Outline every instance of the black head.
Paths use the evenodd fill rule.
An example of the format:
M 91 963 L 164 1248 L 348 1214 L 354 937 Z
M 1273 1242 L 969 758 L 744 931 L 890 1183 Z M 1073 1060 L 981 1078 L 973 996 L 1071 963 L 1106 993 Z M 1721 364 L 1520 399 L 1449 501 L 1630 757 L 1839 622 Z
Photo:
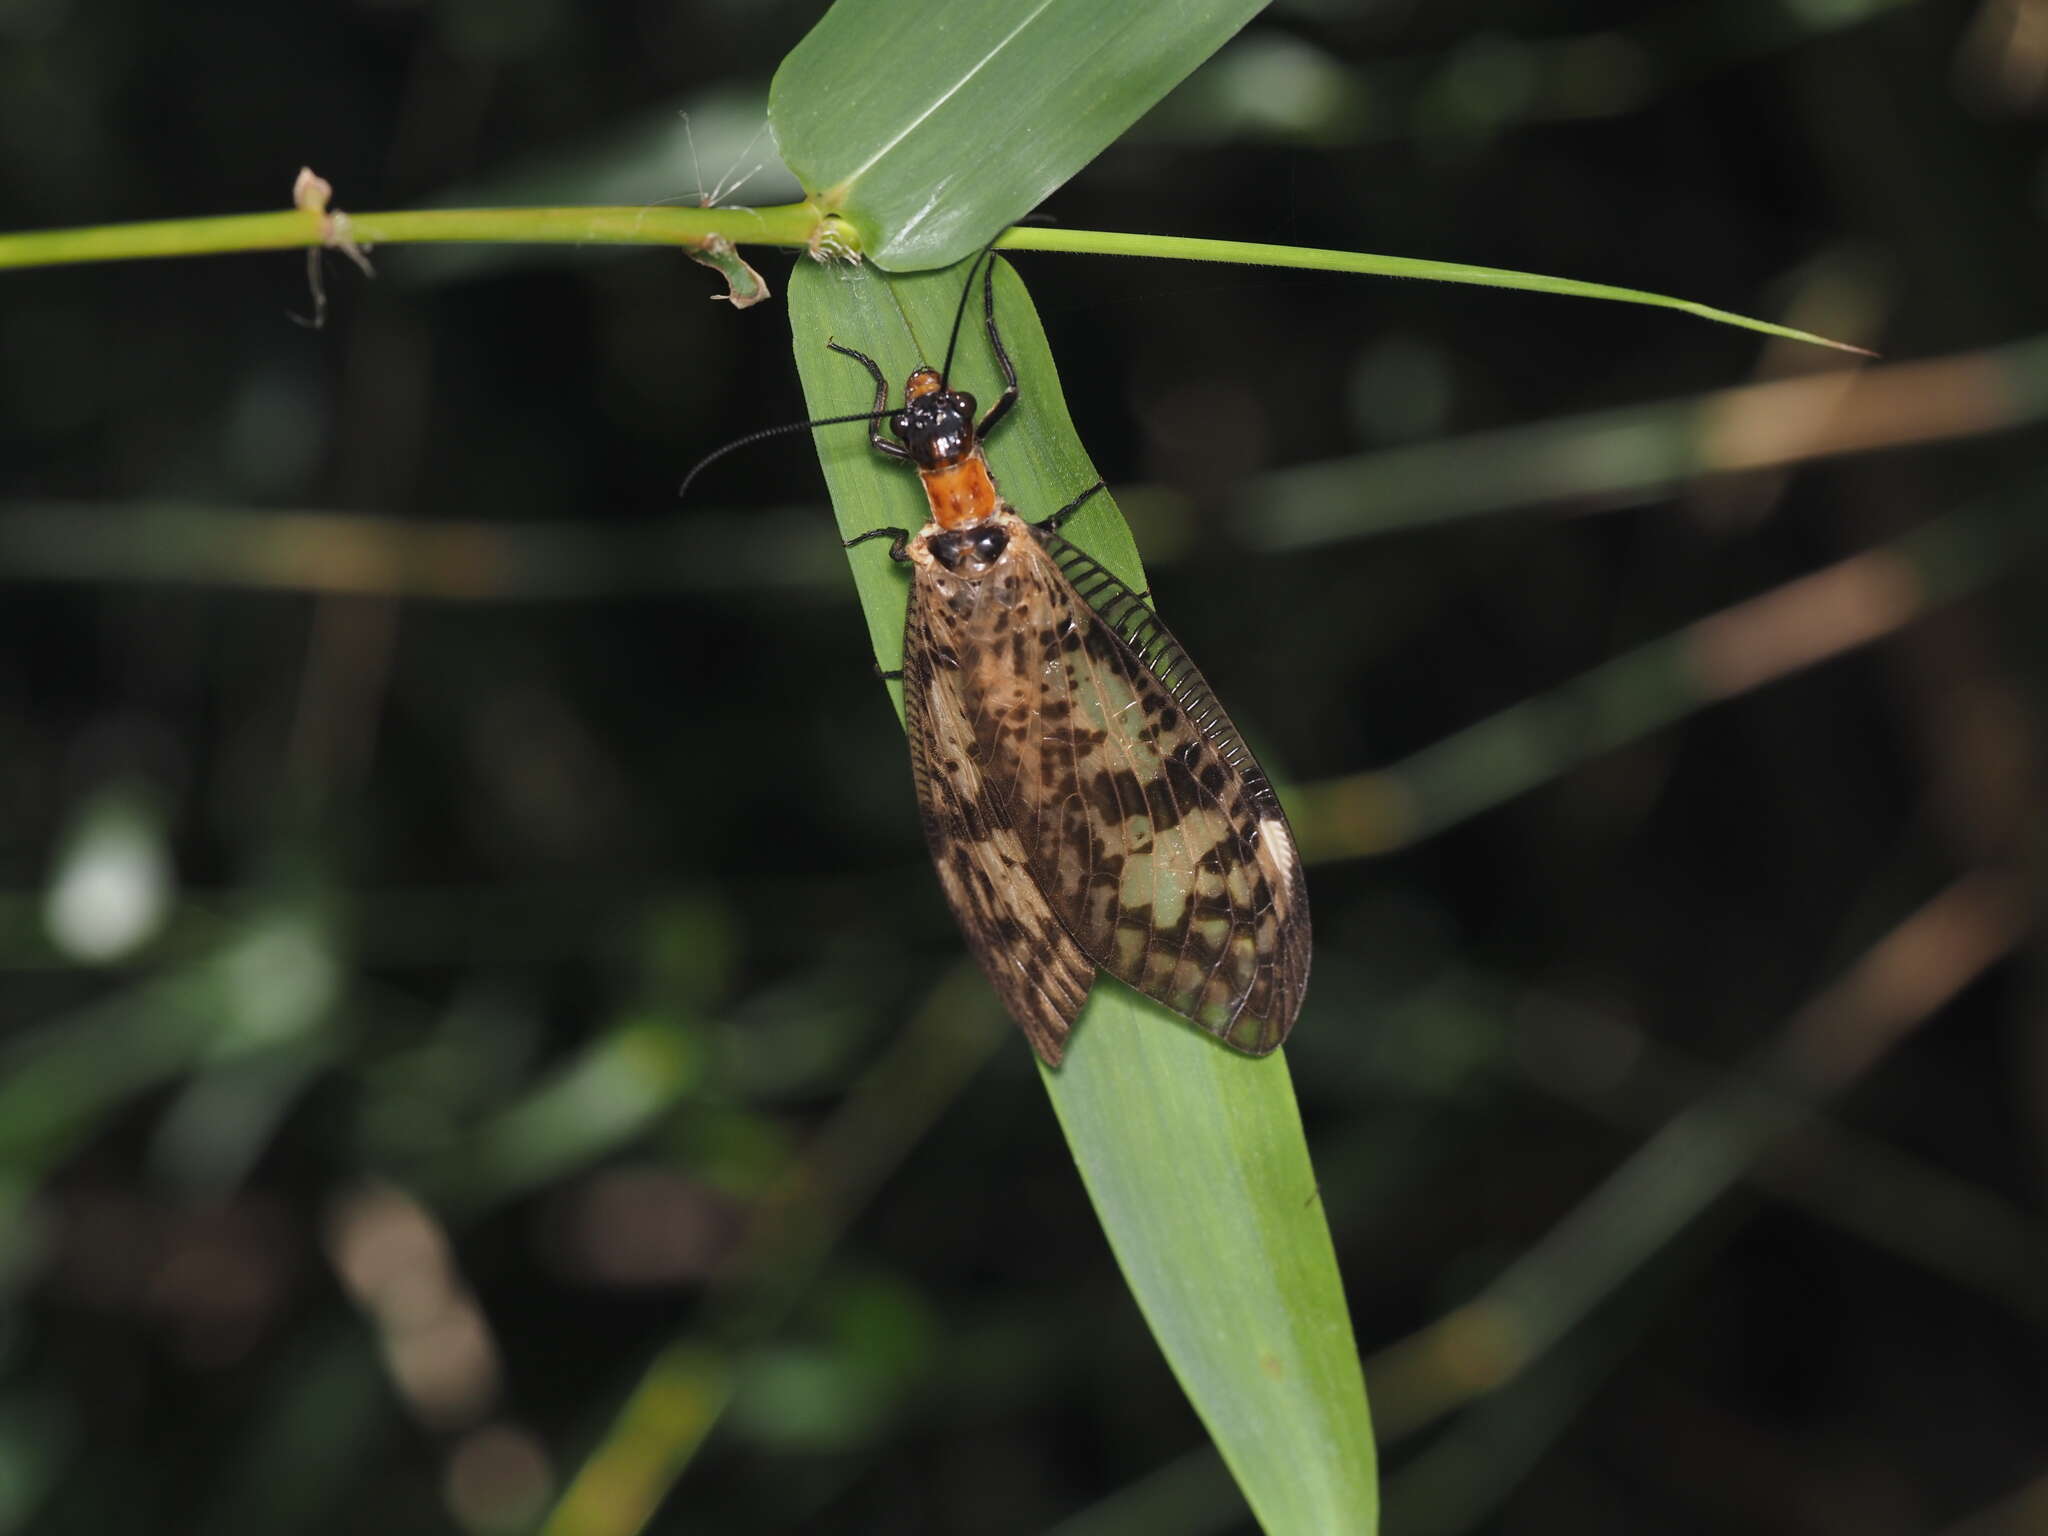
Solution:
M 977 401 L 971 394 L 946 388 L 941 375 L 931 368 L 920 368 L 907 380 L 905 405 L 888 420 L 891 432 L 901 440 L 920 469 L 946 468 L 971 456 L 976 446 Z

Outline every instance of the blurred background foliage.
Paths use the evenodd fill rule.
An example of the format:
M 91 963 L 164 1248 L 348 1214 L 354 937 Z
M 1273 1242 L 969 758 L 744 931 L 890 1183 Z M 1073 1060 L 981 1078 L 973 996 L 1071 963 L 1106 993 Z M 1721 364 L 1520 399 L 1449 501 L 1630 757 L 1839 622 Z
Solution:
M 1248 1521 L 1118 1279 L 1015 1033 L 967 968 L 919 843 L 902 751 L 801 438 L 728 460 L 680 507 L 674 483 L 711 446 L 802 413 L 780 308 L 712 305 L 713 277 L 668 252 L 384 250 L 373 283 L 330 260 L 328 325 L 313 331 L 303 261 L 271 256 L 8 273 L 0 289 L 0 1530 L 383 1531 L 630 1531 L 642 1518 L 686 1530 L 1239 1532 Z M 1374 1394 L 1393 1531 L 2007 1532 L 2048 1525 L 2048 1056 L 2032 937 L 2040 871 L 2042 414 L 2048 410 L 2048 9 L 2037 0 L 1694 0 L 1676 5 L 1278 3 L 1049 205 L 1065 224 L 1385 251 L 1625 283 L 1760 315 L 1878 349 L 1874 366 L 1648 311 L 1430 284 L 1074 257 L 1021 257 L 1086 439 L 1139 528 L 1159 605 L 1285 783 L 1315 867 L 1316 983 L 1290 1052 Z M 283 207 L 304 163 L 349 207 L 690 200 L 764 161 L 739 201 L 786 200 L 762 124 L 767 80 L 815 4 L 386 0 L 303 6 L 10 0 L 0 6 L 0 224 L 26 228 Z

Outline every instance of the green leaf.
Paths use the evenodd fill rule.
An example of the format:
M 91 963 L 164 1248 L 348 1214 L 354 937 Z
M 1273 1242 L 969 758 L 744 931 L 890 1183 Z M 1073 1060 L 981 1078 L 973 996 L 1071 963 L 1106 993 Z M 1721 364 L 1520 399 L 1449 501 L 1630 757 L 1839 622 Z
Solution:
M 1005 251 L 1052 250 L 1090 254 L 1130 255 L 1391 276 L 1621 302 L 1664 308 L 1773 336 L 1818 345 L 1863 356 L 1875 356 L 1868 349 L 1776 323 L 1753 318 L 1681 298 L 1614 285 L 1483 266 L 1361 252 L 1121 232 L 1023 226 L 1008 230 L 998 243 Z
M 839 0 L 782 63 L 770 88 L 770 115 L 784 159 L 817 205 L 851 222 L 869 258 L 891 270 L 922 270 L 955 262 L 1037 206 L 1228 40 L 1261 8 L 1262 0 L 1030 0 L 1018 5 L 906 5 L 900 0 Z
M 1153 1333 L 1265 1530 L 1274 1533 L 1370 1532 L 1376 1525 L 1374 1450 L 1359 1360 L 1283 1054 L 1255 1060 L 1237 1055 L 1131 991 L 1100 978 L 1061 1070 L 1041 1073 L 1106 1234 Z M 872 269 L 804 265 L 788 291 L 797 360 L 811 411 L 825 417 L 870 407 L 874 388 L 860 366 L 825 349 L 828 338 L 872 354 L 892 382 L 892 404 L 914 365 L 943 362 L 962 270 L 893 278 Z M 1003 265 L 997 277 L 997 314 L 1024 387 L 1020 406 L 992 439 L 991 464 L 1008 500 L 1028 517 L 1056 510 L 1097 478 L 1070 424 L 1043 334 L 1020 281 Z M 858 422 L 814 430 L 843 535 L 923 524 L 927 514 L 914 472 L 874 452 Z M 899 659 L 908 575 L 876 540 L 850 552 L 880 665 L 893 670 Z M 1065 528 L 1066 535 L 1138 590 L 1145 585 L 1135 548 L 1108 495 L 1097 495 Z M 989 402 L 999 388 L 975 303 L 953 364 L 952 381 Z M 1313 1004 L 1303 1027 L 1319 1027 Z

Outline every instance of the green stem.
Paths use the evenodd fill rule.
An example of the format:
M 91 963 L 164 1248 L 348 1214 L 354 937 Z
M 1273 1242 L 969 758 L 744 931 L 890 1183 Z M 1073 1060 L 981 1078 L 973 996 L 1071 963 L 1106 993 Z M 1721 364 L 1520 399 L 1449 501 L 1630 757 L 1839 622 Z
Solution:
M 762 209 L 635 206 L 398 211 L 350 214 L 338 230 L 319 212 L 308 210 L 0 235 L 0 269 L 340 244 L 341 234 L 361 248 L 419 242 L 619 244 L 667 245 L 698 249 L 719 235 L 736 245 L 812 247 L 828 216 L 809 202 Z M 1859 353 L 1863 348 L 1674 297 L 1609 285 L 1487 267 L 1337 250 L 1041 226 L 1015 226 L 996 243 L 1001 249 L 1132 255 L 1404 277 L 1616 301 L 1665 308 L 1768 335 Z M 835 219 L 833 225 L 852 249 L 852 227 Z
M 490 243 L 646 244 L 696 247 L 720 234 L 738 244 L 802 247 L 821 222 L 818 211 L 806 203 L 759 210 L 658 207 L 603 207 L 428 210 L 348 214 L 345 236 L 361 248 L 401 243 Z M 327 217 L 307 209 L 273 213 L 129 224 L 0 235 L 0 268 L 23 267 L 312 247 L 332 243 Z

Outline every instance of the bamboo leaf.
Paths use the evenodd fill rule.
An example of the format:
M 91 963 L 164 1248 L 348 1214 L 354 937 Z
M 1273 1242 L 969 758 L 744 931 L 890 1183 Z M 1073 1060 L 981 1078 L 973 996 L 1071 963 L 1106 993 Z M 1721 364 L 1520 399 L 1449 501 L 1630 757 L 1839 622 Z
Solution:
M 1152 1331 L 1262 1525 L 1271 1533 L 1367 1532 L 1375 1527 L 1374 1447 L 1356 1348 L 1283 1054 L 1255 1060 L 1236 1055 L 1134 993 L 1102 978 L 1081 1019 L 1063 1069 L 1041 1073 L 1105 1232 Z M 867 409 L 874 395 L 864 370 L 825 349 L 828 338 L 870 353 L 893 381 L 943 356 L 962 281 L 958 270 L 896 279 L 874 270 L 800 266 L 789 287 L 796 356 L 811 411 L 823 417 Z M 997 282 L 998 312 L 1025 391 L 1018 410 L 994 438 L 990 456 L 1007 498 L 1028 516 L 1061 506 L 1097 478 L 1066 416 L 1051 358 L 1021 282 L 1004 266 Z M 914 473 L 874 453 L 858 423 L 819 428 L 814 433 L 843 534 L 921 525 L 926 515 Z M 893 670 L 899 657 L 908 579 L 877 540 L 851 552 L 879 663 Z M 1108 495 L 1097 495 L 1066 527 L 1067 536 L 1136 588 L 1145 585 L 1135 548 Z M 1000 386 L 971 311 L 951 377 L 987 401 Z
M 1032 0 L 1016 5 L 904 5 L 901 0 L 839 0 L 782 63 L 770 88 L 770 114 L 783 158 L 818 206 L 851 222 L 871 259 L 892 270 L 923 270 L 957 261 L 1026 213 L 1103 150 L 1255 15 L 1263 0 Z

